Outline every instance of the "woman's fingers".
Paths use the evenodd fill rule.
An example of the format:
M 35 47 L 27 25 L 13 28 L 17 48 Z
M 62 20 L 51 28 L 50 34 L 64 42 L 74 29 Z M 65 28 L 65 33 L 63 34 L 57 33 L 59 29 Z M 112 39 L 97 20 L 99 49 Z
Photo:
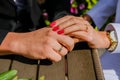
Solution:
M 86 22 L 83 18 L 79 17 L 73 17 L 65 21 L 58 25 L 60 30 L 64 29 L 70 26 L 77 24 L 86 24 Z
M 59 34 L 65 34 L 76 31 L 81 30 L 86 31 L 87 30 L 89 26 L 92 26 L 90 24 L 81 17 L 67 16 L 64 17 L 59 19 L 53 22 L 57 23 L 52 27 L 53 29 L 52 30 L 57 32 Z
M 67 16 L 66 16 L 56 20 L 49 25 L 52 27 L 53 27 L 57 26 L 66 21 L 73 17 L 74 16 L 69 15 Z
M 66 16 L 56 20 L 49 25 L 53 28 L 57 26 L 60 26 L 60 29 L 63 29 L 67 27 L 68 26 L 72 25 L 76 23 L 80 23 L 82 20 L 82 22 L 85 21 L 82 17 L 76 17 L 69 15 Z

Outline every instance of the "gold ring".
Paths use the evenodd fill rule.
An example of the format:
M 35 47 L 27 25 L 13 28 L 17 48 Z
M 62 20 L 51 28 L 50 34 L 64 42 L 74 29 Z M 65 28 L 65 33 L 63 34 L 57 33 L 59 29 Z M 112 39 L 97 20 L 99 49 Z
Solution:
M 88 31 L 88 26 L 86 26 L 86 31 Z
M 88 30 L 88 25 L 86 24 L 85 23 L 86 27 L 85 31 L 87 32 Z
M 61 48 L 58 50 L 60 53 L 63 47 L 62 45 Z

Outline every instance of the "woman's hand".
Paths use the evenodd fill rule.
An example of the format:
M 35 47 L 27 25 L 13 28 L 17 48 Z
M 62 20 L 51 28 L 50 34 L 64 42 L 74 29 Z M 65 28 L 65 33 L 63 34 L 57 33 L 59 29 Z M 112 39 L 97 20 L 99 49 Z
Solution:
M 52 25 L 50 25 L 53 29 L 53 31 L 55 31 L 59 34 L 63 34 L 68 35 L 74 38 L 75 42 L 76 43 L 81 41 L 85 41 L 89 43 L 87 44 L 92 48 L 104 48 L 108 47 L 110 42 L 109 41 L 106 35 L 106 32 L 101 32 L 94 30 L 92 26 L 90 25 L 88 21 L 85 20 L 81 17 L 70 16 L 66 16 L 57 20 L 50 24 Z

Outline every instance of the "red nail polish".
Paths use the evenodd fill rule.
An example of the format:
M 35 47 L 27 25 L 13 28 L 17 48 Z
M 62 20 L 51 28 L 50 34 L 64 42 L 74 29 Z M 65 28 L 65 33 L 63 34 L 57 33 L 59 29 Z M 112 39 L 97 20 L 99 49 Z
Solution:
M 59 26 L 57 26 L 52 29 L 53 31 L 57 31 L 59 28 Z
M 50 22 L 50 27 L 53 27 L 56 23 L 57 22 L 52 22 L 51 24 Z
M 64 33 L 64 30 L 61 30 L 56 33 L 60 34 Z

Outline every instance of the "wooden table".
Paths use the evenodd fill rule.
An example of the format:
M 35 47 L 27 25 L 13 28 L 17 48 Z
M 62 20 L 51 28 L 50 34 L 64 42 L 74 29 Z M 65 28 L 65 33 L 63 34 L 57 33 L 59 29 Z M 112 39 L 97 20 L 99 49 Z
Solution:
M 104 78 L 100 62 L 99 58 L 98 51 L 97 49 L 90 49 L 87 45 L 86 43 L 78 43 L 75 47 L 73 51 L 69 53 L 64 57 L 63 58 L 60 62 L 56 63 L 52 62 L 48 60 L 38 60 L 40 61 L 28 59 L 21 56 L 12 55 L 6 56 L 1 56 L 0 59 L 0 73 L 4 71 L 11 70 L 9 69 L 14 69 L 18 70 L 18 74 L 17 75 L 21 78 L 32 78 L 34 80 L 38 80 L 38 77 L 43 76 L 45 76 L 45 80 L 104 80 Z

